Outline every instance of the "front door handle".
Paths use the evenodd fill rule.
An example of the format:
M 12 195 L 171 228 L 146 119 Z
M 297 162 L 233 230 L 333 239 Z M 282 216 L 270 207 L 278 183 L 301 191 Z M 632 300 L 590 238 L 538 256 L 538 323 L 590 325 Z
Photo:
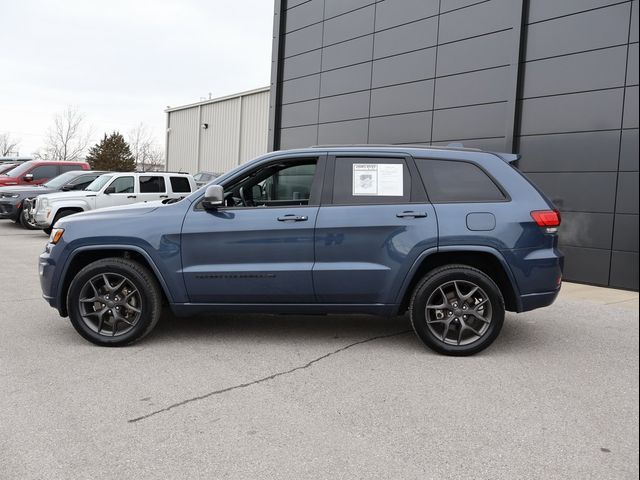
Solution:
M 428 216 L 426 212 L 406 211 L 395 214 L 397 218 L 424 218 Z
M 135 195 L 130 195 L 126 197 L 132 199 L 134 199 L 138 197 Z
M 277 216 L 277 220 L 282 222 L 289 221 L 297 222 L 300 221 L 305 221 L 309 220 L 307 216 L 301 216 L 289 214 L 290 215 L 286 215 L 278 217 Z

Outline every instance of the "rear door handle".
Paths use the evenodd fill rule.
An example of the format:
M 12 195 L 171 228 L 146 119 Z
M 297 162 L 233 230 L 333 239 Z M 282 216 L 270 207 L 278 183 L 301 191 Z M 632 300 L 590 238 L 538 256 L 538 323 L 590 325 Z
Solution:
M 295 215 L 289 214 L 291 215 L 286 215 L 278 217 L 277 216 L 277 220 L 282 222 L 289 221 L 297 222 L 300 221 L 307 221 L 309 217 L 305 216 L 301 216 Z
M 167 195 L 160 195 L 159 198 L 169 198 L 169 196 Z
M 406 211 L 395 214 L 397 218 L 424 218 L 428 216 L 426 212 Z

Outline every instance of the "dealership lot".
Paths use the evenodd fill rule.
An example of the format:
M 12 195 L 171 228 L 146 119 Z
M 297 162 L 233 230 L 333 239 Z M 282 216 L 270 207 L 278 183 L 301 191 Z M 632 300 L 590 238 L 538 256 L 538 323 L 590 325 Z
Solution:
M 638 478 L 638 294 L 570 286 L 553 307 L 518 316 L 509 314 L 501 335 L 490 349 L 471 358 L 448 358 L 427 351 L 411 331 L 406 318 L 227 315 L 176 320 L 167 315 L 150 337 L 127 349 L 105 349 L 88 344 L 40 298 L 36 258 L 47 241 L 42 232 L 22 230 L 9 222 L 0 222 L 0 393 L 0 478 L 17 478 L 348 478 L 415 479 L 442 478 Z

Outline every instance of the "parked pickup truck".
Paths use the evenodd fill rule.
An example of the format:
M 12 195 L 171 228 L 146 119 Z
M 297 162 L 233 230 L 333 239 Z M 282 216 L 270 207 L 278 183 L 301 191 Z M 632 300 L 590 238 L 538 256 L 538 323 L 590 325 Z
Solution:
M 180 199 L 197 189 L 196 184 L 192 176 L 188 174 L 161 172 L 146 173 L 126 172 L 118 172 L 101 175 L 83 191 L 69 192 L 62 192 L 38 196 L 32 208 L 31 216 L 39 228 L 43 228 L 46 233 L 50 233 L 52 227 L 59 219 L 72 214 L 107 207 L 121 206 L 136 203 Z
M 8 219 L 21 224 L 24 228 L 31 229 L 37 228 L 30 217 L 31 205 L 33 200 L 40 195 L 54 193 L 60 191 L 65 191 L 82 190 L 85 188 L 99 176 L 107 172 L 80 170 L 66 172 L 56 177 L 41 185 L 24 185 L 8 187 L 0 187 L 0 219 Z
M 61 174 L 69 171 L 82 170 L 90 170 L 89 164 L 85 162 L 57 161 L 48 161 L 30 160 L 16 166 L 12 169 L 0 175 L 0 187 L 4 186 L 27 185 L 38 185 L 46 182 L 50 179 L 54 178 Z

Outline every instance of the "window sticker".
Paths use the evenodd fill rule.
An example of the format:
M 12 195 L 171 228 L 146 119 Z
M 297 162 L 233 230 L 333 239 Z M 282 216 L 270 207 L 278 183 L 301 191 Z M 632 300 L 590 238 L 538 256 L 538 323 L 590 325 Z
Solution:
M 403 164 L 353 164 L 353 196 L 403 196 Z

